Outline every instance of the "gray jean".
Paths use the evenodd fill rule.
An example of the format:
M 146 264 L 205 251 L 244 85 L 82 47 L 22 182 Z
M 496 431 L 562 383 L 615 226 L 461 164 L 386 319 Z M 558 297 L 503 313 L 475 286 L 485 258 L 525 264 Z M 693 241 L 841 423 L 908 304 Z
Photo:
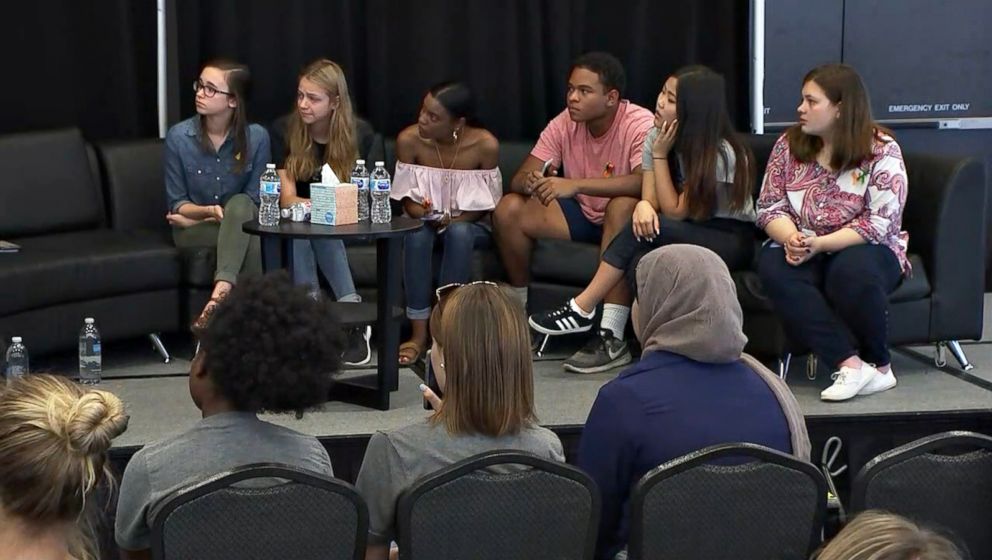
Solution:
M 351 302 L 362 301 L 355 288 L 343 241 L 336 239 L 295 239 L 293 243 L 293 256 L 292 271 L 294 283 L 300 285 L 308 285 L 313 290 L 319 290 L 319 281 L 317 275 L 317 265 L 328 281 L 337 301 Z

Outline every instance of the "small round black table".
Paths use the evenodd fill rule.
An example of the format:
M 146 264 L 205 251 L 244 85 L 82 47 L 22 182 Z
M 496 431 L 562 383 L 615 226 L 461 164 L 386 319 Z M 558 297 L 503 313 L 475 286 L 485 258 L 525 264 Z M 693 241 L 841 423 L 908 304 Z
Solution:
M 399 283 L 402 267 L 400 256 L 403 237 L 420 229 L 423 225 L 422 221 L 406 217 L 396 217 L 390 223 L 374 224 L 367 222 L 341 226 L 329 226 L 283 220 L 276 226 L 260 226 L 256 220 L 245 222 L 243 231 L 260 237 L 264 271 L 280 268 L 291 269 L 294 239 L 326 238 L 375 240 L 377 251 L 377 304 L 335 304 L 339 321 L 344 325 L 367 324 L 376 321 L 379 340 L 377 371 L 375 377 L 349 377 L 334 384 L 329 398 L 384 410 L 389 410 L 389 393 L 398 389 L 398 367 L 399 328 L 403 313 L 399 306 Z

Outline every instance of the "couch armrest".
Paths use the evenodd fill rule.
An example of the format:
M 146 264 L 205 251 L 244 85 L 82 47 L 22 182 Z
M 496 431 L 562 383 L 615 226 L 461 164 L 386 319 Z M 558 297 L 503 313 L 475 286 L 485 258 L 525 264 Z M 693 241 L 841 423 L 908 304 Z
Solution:
M 958 158 L 913 154 L 905 158 L 909 177 L 908 198 L 903 221 L 904 229 L 909 232 L 909 252 L 918 254 L 924 261 L 932 289 L 931 300 L 930 341 L 981 338 L 983 318 L 986 226 L 985 222 L 986 188 L 983 163 L 975 158 Z

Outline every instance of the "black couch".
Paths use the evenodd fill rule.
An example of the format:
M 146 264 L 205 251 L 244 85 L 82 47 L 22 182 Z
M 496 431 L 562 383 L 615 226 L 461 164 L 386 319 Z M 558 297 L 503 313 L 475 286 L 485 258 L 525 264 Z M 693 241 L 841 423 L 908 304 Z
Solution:
M 0 207 L 0 238 L 22 245 L 20 253 L 0 254 L 0 334 L 6 342 L 13 335 L 21 335 L 32 355 L 75 346 L 84 317 L 94 317 L 104 339 L 117 339 L 179 329 L 179 266 L 172 244 L 160 234 L 134 229 L 118 211 L 129 203 L 104 195 L 102 174 L 96 155 L 77 130 L 70 129 L 0 136 L 0 176 L 4 177 Z
M 909 255 L 914 271 L 890 297 L 890 342 L 894 345 L 934 343 L 952 343 L 952 349 L 959 349 L 955 341 L 980 338 L 982 331 L 985 227 L 984 214 L 986 192 L 983 163 L 978 159 L 906 153 L 905 158 L 909 179 L 909 192 L 903 220 L 904 229 L 909 232 Z M 537 242 L 532 261 L 532 277 L 529 300 L 532 312 L 549 308 L 580 292 L 598 267 L 598 246 L 568 241 L 545 240 Z M 747 351 L 763 358 L 780 358 L 789 353 L 800 353 L 805 350 L 788 342 L 754 271 L 744 270 L 733 273 L 744 315 L 744 328 L 749 340 Z M 777 135 L 750 135 L 748 141 L 755 154 L 759 171 L 758 186 Z M 531 144 L 503 143 L 501 149 L 520 153 L 520 147 Z M 508 182 L 510 177 L 504 170 L 504 180 Z
M 164 220 L 165 205 L 162 178 L 162 145 L 158 139 L 98 145 L 99 161 L 75 130 L 0 137 L 0 169 L 7 172 L 0 214 L 0 238 L 21 242 L 26 249 L 18 255 L 0 255 L 0 334 L 8 339 L 11 334 L 23 334 L 32 352 L 71 347 L 84 315 L 95 315 L 105 338 L 120 338 L 155 332 L 183 330 L 205 302 L 211 285 L 214 262 L 212 250 L 181 254 L 172 247 Z M 910 256 L 915 273 L 892 294 L 890 310 L 891 342 L 896 345 L 978 339 L 982 331 L 985 225 L 983 218 L 986 197 L 983 166 L 979 160 L 906 153 L 910 187 L 903 225 L 910 234 Z M 532 259 L 531 312 L 546 309 L 580 292 L 598 266 L 598 246 L 567 241 L 539 240 Z M 764 358 L 776 358 L 793 349 L 788 344 L 753 271 L 733 272 L 743 310 L 749 351 Z M 348 248 L 350 265 L 359 290 L 368 300 L 375 297 L 376 259 L 373 245 L 352 243 Z M 529 142 L 503 142 L 499 163 L 506 185 L 533 145 Z M 476 278 L 504 278 L 495 248 L 477 251 L 472 269 Z M 760 169 L 764 169 L 775 136 L 749 136 Z M 377 143 L 366 156 L 369 160 L 384 159 L 391 170 L 395 162 L 393 142 Z M 56 200 L 45 214 L 34 210 L 52 200 Z

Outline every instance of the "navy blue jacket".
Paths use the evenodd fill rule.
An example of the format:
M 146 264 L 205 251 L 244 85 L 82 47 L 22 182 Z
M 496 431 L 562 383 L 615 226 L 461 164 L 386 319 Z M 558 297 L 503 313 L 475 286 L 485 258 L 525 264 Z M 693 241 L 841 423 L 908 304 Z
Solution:
M 787 419 L 773 392 L 759 376 L 742 362 L 723 364 L 700 363 L 675 353 L 661 351 L 644 354 L 640 361 L 601 388 L 584 427 L 580 443 L 578 465 L 595 479 L 602 494 L 602 511 L 596 558 L 610 559 L 626 545 L 629 531 L 629 499 L 633 486 L 651 469 L 670 460 L 712 445 L 735 442 L 752 442 L 791 454 L 791 438 Z

